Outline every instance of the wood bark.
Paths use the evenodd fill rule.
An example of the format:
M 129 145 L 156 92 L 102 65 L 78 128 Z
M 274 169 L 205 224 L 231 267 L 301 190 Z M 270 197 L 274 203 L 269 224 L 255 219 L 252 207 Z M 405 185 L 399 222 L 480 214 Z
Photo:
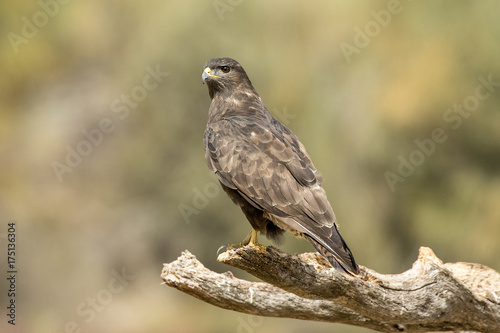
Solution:
M 485 265 L 469 263 L 444 263 L 428 248 L 420 247 L 419 255 L 412 268 L 400 274 L 381 274 L 362 266 L 360 276 L 353 277 L 333 269 L 319 253 L 307 253 L 296 255 L 289 255 L 274 247 L 245 246 L 219 254 L 218 261 L 242 269 L 265 282 L 252 282 L 235 278 L 231 272 L 217 273 L 206 268 L 189 251 L 184 251 L 178 259 L 163 266 L 162 277 L 164 283 L 211 304 L 227 309 L 260 316 L 281 317 L 339 323 L 364 327 L 383 332 L 471 331 L 489 333 L 500 333 L 500 274 Z

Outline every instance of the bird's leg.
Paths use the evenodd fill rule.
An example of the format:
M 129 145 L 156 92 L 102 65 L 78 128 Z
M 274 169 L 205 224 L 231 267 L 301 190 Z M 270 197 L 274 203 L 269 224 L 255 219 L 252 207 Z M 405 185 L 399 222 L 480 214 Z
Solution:
M 244 246 L 248 245 L 256 247 L 265 252 L 266 252 L 266 246 L 260 244 L 257 239 L 258 232 L 256 229 L 252 229 L 252 231 L 247 235 L 242 244 Z
M 253 229 L 251 231 L 245 238 L 241 244 L 244 246 L 249 245 L 259 245 L 259 244 L 257 240 L 257 230 Z
M 249 245 L 256 246 L 260 245 L 257 240 L 257 230 L 253 229 L 252 230 L 245 238 L 241 243 L 237 244 L 228 245 L 227 248 L 227 250 L 244 247 L 244 246 Z
M 221 249 L 221 248 L 226 247 L 226 250 L 232 250 L 230 249 L 240 248 L 248 245 L 256 247 L 264 251 L 266 251 L 266 247 L 260 244 L 257 239 L 258 231 L 254 229 L 252 229 L 252 230 L 245 238 L 242 243 L 225 246 L 222 246 L 220 249 L 219 247 L 218 254 Z

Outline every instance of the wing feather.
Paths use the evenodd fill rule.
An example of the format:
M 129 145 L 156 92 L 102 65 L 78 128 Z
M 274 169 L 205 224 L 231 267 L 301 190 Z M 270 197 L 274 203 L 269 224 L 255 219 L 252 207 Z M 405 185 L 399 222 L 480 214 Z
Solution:
M 306 223 L 314 226 L 332 226 L 335 221 L 332 210 L 327 200 L 324 192 L 319 186 L 319 180 L 316 176 L 317 172 L 309 157 L 296 137 L 289 131 L 282 132 L 280 128 L 274 129 L 242 117 L 234 117 L 208 125 L 206 136 L 206 156 L 207 162 L 217 174 L 222 183 L 241 192 L 255 204 L 269 213 L 279 216 L 287 215 L 292 216 L 299 214 L 312 217 Z M 236 149 L 237 145 L 245 149 Z

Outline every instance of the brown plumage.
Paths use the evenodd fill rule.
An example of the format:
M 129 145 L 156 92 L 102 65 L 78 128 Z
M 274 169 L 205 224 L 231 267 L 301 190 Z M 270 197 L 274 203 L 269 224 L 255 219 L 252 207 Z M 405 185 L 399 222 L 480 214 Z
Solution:
M 321 185 L 323 179 L 316 169 L 301 142 L 289 129 L 272 117 L 262 102 L 241 65 L 231 58 L 216 58 L 205 63 L 203 67 L 202 82 L 207 83 L 211 100 L 204 140 L 206 161 L 209 167 L 217 176 L 223 189 L 234 202 L 239 205 L 254 230 L 253 234 L 246 239 L 244 243 L 256 243 L 256 230 L 276 241 L 285 231 L 290 231 L 296 235 L 308 239 L 313 245 L 335 268 L 354 275 L 360 272 L 351 252 L 338 231 L 335 216 Z

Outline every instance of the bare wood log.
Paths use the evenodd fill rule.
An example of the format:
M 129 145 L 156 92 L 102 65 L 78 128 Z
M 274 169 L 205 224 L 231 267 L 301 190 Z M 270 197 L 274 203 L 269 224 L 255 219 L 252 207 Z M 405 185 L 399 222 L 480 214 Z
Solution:
M 376 329 L 380 326 L 377 322 L 359 315 L 353 311 L 329 301 L 305 299 L 267 283 L 257 282 L 251 282 L 235 278 L 231 272 L 226 272 L 221 274 L 211 271 L 202 265 L 187 249 L 176 261 L 164 265 L 162 277 L 166 284 L 213 305 L 223 308 L 250 314 L 273 317 L 283 317 L 307 320 L 326 321 L 337 322 L 354 325 L 362 321 L 366 322 L 366 327 Z
M 230 272 L 219 274 L 206 269 L 193 255 L 186 251 L 175 261 L 165 265 L 161 276 L 166 284 L 214 305 L 224 308 L 256 315 L 293 318 L 341 323 L 365 327 L 384 332 L 469 331 L 476 331 L 488 333 L 500 333 L 500 274 L 483 265 L 463 263 L 442 263 L 430 249 L 422 247 L 417 260 L 410 270 L 396 275 L 380 274 L 362 266 L 359 277 L 352 277 L 334 270 L 318 253 L 308 253 L 297 255 L 289 255 L 273 247 L 263 248 L 247 246 L 242 248 L 226 251 L 219 256 L 219 261 L 244 270 L 266 282 L 251 282 L 235 278 Z

